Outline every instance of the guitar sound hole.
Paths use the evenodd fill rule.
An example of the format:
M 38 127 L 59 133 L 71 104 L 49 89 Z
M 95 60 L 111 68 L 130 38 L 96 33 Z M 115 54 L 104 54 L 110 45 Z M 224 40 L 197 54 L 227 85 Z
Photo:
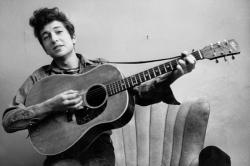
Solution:
M 95 85 L 90 88 L 89 89 L 86 95 L 86 99 L 87 105 L 91 108 L 96 108 L 102 106 L 105 102 L 107 98 L 107 93 L 105 87 L 102 85 Z

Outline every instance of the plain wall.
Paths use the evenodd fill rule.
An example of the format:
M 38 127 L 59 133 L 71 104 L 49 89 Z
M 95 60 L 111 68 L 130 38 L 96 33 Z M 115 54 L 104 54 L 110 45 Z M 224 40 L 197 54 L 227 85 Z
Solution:
M 51 59 L 46 55 L 36 39 L 34 38 L 32 29 L 28 26 L 28 20 L 34 10 L 41 7 L 52 7 L 57 6 L 69 16 L 76 28 L 77 41 L 76 50 L 91 59 L 100 57 L 114 61 L 136 61 L 170 57 L 179 55 L 184 50 L 200 49 L 209 44 L 226 39 L 235 38 L 241 46 L 241 53 L 233 62 L 230 57 L 226 63 L 222 58 L 219 64 L 208 60 L 198 62 L 194 71 L 176 81 L 172 86 L 174 92 L 177 98 L 182 101 L 203 97 L 209 101 L 211 106 L 211 112 L 206 136 L 205 145 L 214 145 L 219 147 L 231 156 L 232 166 L 248 166 L 250 162 L 250 102 L 250 81 L 248 72 L 250 71 L 250 34 L 250 0 L 209 0 L 205 1 L 197 0 L 136 0 L 74 0 L 70 1 L 62 0 L 22 0 L 0 0 L 0 107 L 1 115 L 24 80 L 39 66 L 50 63 Z M 0 126 L 0 166 L 26 166 L 41 165 L 44 158 L 34 151 L 30 144 L 26 131 L 21 131 L 8 135 Z M 138 65 L 117 65 L 126 76 L 138 72 L 161 63 Z

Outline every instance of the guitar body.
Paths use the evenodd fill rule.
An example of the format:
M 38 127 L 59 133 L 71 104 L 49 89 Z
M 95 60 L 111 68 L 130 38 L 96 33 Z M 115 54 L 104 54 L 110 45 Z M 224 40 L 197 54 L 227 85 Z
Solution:
M 35 149 L 40 153 L 44 155 L 55 155 L 63 152 L 73 146 L 77 146 L 80 141 L 82 150 L 86 150 L 91 143 L 104 131 L 124 126 L 132 118 L 134 109 L 134 103 L 133 99 L 129 94 L 127 90 L 112 96 L 107 95 L 107 99 L 99 105 L 95 105 L 94 108 L 78 110 L 76 114 L 75 114 L 77 121 L 69 118 L 69 114 L 65 112 L 54 114 L 48 116 L 36 125 L 30 128 L 29 131 L 31 142 Z M 28 95 L 25 105 L 28 106 L 40 103 L 60 93 L 70 89 L 87 92 L 95 85 L 103 85 L 123 78 L 119 70 L 113 66 L 105 64 L 97 67 L 81 75 L 56 75 L 45 78 L 35 84 Z

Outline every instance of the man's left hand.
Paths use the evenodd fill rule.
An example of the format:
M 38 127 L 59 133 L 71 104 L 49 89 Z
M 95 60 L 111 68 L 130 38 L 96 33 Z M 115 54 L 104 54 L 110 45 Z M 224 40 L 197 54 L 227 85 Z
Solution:
M 190 54 L 189 54 L 185 51 L 181 53 L 182 56 L 183 57 L 178 60 L 178 63 L 175 70 L 171 73 L 168 73 L 160 77 L 156 78 L 155 83 L 155 84 L 162 83 L 165 85 L 169 86 L 171 84 L 177 79 L 185 74 L 190 72 L 195 68 L 196 60 L 194 56 Z
M 189 54 L 186 52 L 182 52 L 182 58 L 178 60 L 177 70 L 176 70 L 172 73 L 174 74 L 176 79 L 187 73 L 191 72 L 195 67 L 196 61 L 195 57 L 193 55 Z

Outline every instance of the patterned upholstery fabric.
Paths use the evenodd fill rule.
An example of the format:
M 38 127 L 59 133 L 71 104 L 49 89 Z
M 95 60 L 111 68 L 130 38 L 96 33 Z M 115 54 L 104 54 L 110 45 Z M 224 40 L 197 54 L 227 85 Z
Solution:
M 207 125 L 210 111 L 209 105 L 206 101 L 199 99 L 201 100 L 186 102 L 179 105 L 168 105 L 164 103 L 160 103 L 144 107 L 140 106 L 136 106 L 134 117 L 132 119 L 125 127 L 113 130 L 112 139 L 114 145 L 116 158 L 116 166 L 198 166 L 199 153 L 203 148 Z

